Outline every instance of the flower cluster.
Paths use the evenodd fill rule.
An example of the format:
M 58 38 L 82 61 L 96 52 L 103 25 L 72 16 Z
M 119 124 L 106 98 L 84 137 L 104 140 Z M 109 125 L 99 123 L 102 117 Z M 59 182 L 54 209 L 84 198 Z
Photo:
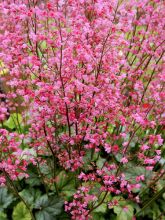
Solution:
M 150 172 L 151 180 L 157 170 L 153 170 L 159 165 L 162 173 L 163 167 L 161 161 L 163 149 L 163 138 L 161 134 L 165 124 L 164 103 L 165 92 L 164 87 L 165 79 L 164 75 L 165 23 L 164 15 L 165 11 L 164 1 L 158 0 L 110 0 L 50 0 L 46 1 L 38 0 L 8 0 L 4 1 L 0 0 L 0 57 L 8 71 L 1 78 L 7 85 L 8 91 L 0 96 L 1 100 L 5 95 L 6 101 L 0 103 L 0 121 L 2 125 L 9 112 L 21 112 L 29 128 L 27 136 L 30 140 L 29 147 L 35 150 L 37 155 L 47 155 L 52 157 L 58 167 L 62 170 L 73 173 L 78 182 L 82 182 L 71 203 L 66 203 L 65 209 L 72 215 L 72 219 L 89 219 L 90 213 L 97 207 L 95 199 L 101 205 L 99 194 L 101 190 L 105 195 L 102 201 L 111 195 L 115 196 L 120 194 L 135 201 L 139 200 L 137 196 L 142 182 L 148 183 L 146 172 Z M 21 159 L 20 141 L 24 138 L 18 134 L 1 129 L 0 152 L 1 156 L 0 169 L 13 180 L 20 176 L 25 175 L 27 164 L 35 161 Z M 141 167 L 142 172 L 135 174 L 132 178 L 127 174 L 131 167 Z M 84 188 L 91 183 L 96 190 L 92 193 L 90 187 Z M 5 183 L 5 174 L 0 179 L 0 183 Z
M 0 177 L 0 185 L 4 185 L 9 178 L 12 180 L 16 180 L 19 178 L 23 178 L 23 177 L 27 178 L 29 176 L 27 172 L 27 165 L 34 162 L 32 155 L 27 152 L 23 151 L 20 147 L 21 144 L 19 140 L 22 139 L 22 135 L 18 135 L 17 133 L 10 133 L 6 130 L 4 129 L 0 129 L 0 147 L 1 145 L 0 153 L 1 157 L 0 162 L 0 170 L 2 174 Z

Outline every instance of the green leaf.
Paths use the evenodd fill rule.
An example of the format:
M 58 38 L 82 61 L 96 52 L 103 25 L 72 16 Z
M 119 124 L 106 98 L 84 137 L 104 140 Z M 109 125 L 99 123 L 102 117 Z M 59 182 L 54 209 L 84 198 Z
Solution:
M 49 198 L 48 197 L 47 195 L 43 195 L 43 196 L 39 198 L 36 202 L 34 207 L 36 211 L 35 215 L 36 219 L 37 220 L 55 220 L 57 215 L 59 215 L 61 213 L 63 205 L 63 200 L 57 197 L 53 196 Z
M 52 178 L 53 177 L 52 174 L 50 167 L 46 164 L 41 164 L 43 165 L 38 165 L 40 166 L 40 170 L 43 175 L 46 176 L 48 177 L 46 178 Z M 49 161 L 52 163 L 54 161 L 50 159 Z M 48 163 L 48 158 L 46 159 L 47 161 Z
M 115 126 L 111 124 L 110 124 L 107 129 L 108 132 L 112 134 L 113 131 Z
M 62 188 L 69 186 L 67 185 L 71 185 L 73 184 L 74 186 L 74 177 L 73 173 L 66 173 L 65 171 L 61 171 L 57 176 L 56 178 L 57 180 L 57 185 L 59 189 L 59 190 L 64 189 Z
M 40 45 L 43 50 L 47 48 L 47 44 L 46 41 L 42 41 L 40 44 Z
M 123 207 L 119 206 L 115 206 L 114 208 L 114 212 L 118 215 L 117 216 L 116 220 L 132 220 L 133 216 L 133 212 L 134 210 L 132 206 L 131 205 L 127 205 Z
M 68 186 L 68 187 L 63 189 L 62 194 L 64 196 L 64 198 L 67 198 L 68 199 L 73 196 L 73 194 L 76 192 L 76 189 L 73 188 L 69 188 L 70 186 Z M 72 187 L 72 186 L 71 186 Z
M 66 183 L 70 180 L 68 180 L 68 176 L 65 171 L 61 171 L 56 178 L 57 180 L 57 185 L 59 189 L 60 190 L 68 184 Z
M 10 116 L 7 121 L 4 122 L 4 125 L 8 127 L 10 129 L 18 128 L 22 121 L 22 117 L 21 114 L 17 113 L 13 113 L 11 114 L 10 115 Z
M 99 158 L 96 163 L 96 164 L 98 168 L 102 168 L 103 165 L 106 159 L 99 157 Z
M 83 159 L 86 170 L 90 169 L 89 168 L 89 165 L 92 165 L 90 163 L 93 161 L 97 162 L 96 161 L 98 160 L 99 154 L 98 152 L 94 152 L 94 149 L 89 149 L 89 152 L 88 150 Z
M 163 198 L 165 201 L 165 194 L 164 192 L 162 196 Z
M 14 202 L 14 199 L 12 195 L 10 194 L 8 194 L 7 189 L 4 187 L 0 187 L 0 211 L 2 211 L 9 206 L 12 202 L 13 200 Z
M 143 213 L 144 210 L 152 205 L 152 203 L 159 199 L 161 196 L 162 198 L 162 196 L 165 191 L 165 187 L 164 186 L 161 190 L 154 194 L 154 196 L 149 199 L 144 205 L 141 209 L 142 210 L 140 210 L 136 213 L 136 217 L 137 216 L 142 213 Z
M 34 204 L 33 203 L 38 200 L 41 196 L 41 192 L 38 190 L 31 188 L 27 189 L 25 189 L 19 193 L 22 198 L 23 198 L 32 208 Z
M 92 215 L 94 220 L 105 220 L 105 218 L 101 215 L 103 214 L 97 213 L 93 213 Z
M 137 166 L 134 164 L 130 164 L 130 168 L 127 169 L 125 173 L 126 175 L 126 179 L 128 179 L 129 181 L 130 178 L 135 180 L 133 181 L 136 182 L 135 178 L 140 175 L 145 174 L 145 177 L 150 179 L 152 172 L 145 169 L 146 168 L 141 166 Z
M 117 153 L 115 156 L 116 159 L 119 163 L 121 161 L 122 155 L 121 153 Z
M 57 220 L 70 220 L 70 217 L 68 213 L 64 212 L 61 213 L 61 214 L 57 216 Z
M 0 213 L 0 220 L 7 220 L 7 217 L 5 213 L 1 212 Z
M 21 203 L 18 203 L 16 207 L 14 208 L 13 215 L 13 220 L 31 220 L 31 216 L 24 203 L 23 202 L 19 202 Z
M 28 178 L 25 180 L 27 184 L 28 184 L 32 187 L 35 186 L 39 186 L 41 184 L 41 180 L 40 180 L 38 172 L 36 167 L 32 165 L 30 165 L 29 167 L 28 165 L 28 170 L 29 178 Z
M 70 198 L 76 191 L 75 187 L 75 183 L 72 175 L 70 174 L 69 176 L 65 171 L 61 171 L 57 177 L 56 176 L 57 180 L 57 185 L 58 189 L 61 193 L 61 195 L 65 198 Z
M 94 212 L 99 213 L 106 213 L 107 209 L 107 203 L 104 203 L 102 204 L 97 208 L 94 210 Z M 96 204 L 97 206 L 97 203 Z
M 28 160 L 33 156 L 34 157 L 38 156 L 37 155 L 35 150 L 31 148 L 32 149 L 26 148 L 22 151 L 21 157 L 20 155 L 21 159 Z

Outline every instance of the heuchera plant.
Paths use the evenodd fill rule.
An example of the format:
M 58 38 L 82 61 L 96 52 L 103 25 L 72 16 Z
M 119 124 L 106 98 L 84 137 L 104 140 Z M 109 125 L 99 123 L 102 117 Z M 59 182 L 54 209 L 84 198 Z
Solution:
M 165 4 L 163 0 L 32 0 L 0 0 L 0 40 L 1 82 L 6 88 L 1 92 L 0 115 L 1 128 L 0 133 L 0 184 L 14 191 L 16 196 L 29 211 L 28 219 L 68 219 L 78 220 L 99 219 L 114 219 L 123 220 L 142 219 L 142 214 L 151 203 L 149 198 L 153 196 L 152 203 L 165 192 L 163 184 L 165 157 L 165 148 L 163 144 L 163 132 L 165 120 L 164 105 L 165 89 L 164 60 L 165 38 Z M 28 185 L 43 194 L 32 206 L 24 193 Z M 64 205 L 65 217 L 60 217 L 61 204 L 56 203 L 56 208 L 49 203 L 49 199 L 57 196 L 62 199 Z M 43 188 L 31 181 L 34 170 Z M 160 209 L 155 218 L 162 217 L 165 210 Z M 40 211 L 46 204 L 53 209 L 46 209 L 44 214 Z M 14 211 L 14 220 L 16 215 Z

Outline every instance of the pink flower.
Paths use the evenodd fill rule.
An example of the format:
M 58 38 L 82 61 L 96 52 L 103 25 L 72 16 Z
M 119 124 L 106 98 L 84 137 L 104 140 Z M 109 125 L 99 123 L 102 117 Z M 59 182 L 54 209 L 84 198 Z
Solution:
M 153 170 L 153 166 L 148 166 L 147 165 L 146 170 L 152 171 Z
M 145 179 L 144 175 L 139 175 L 141 176 L 137 176 L 136 179 L 137 182 L 142 181 L 146 180 Z
M 144 160 L 144 163 L 147 164 L 155 164 L 155 160 L 153 159 L 148 158 Z
M 125 157 L 124 157 L 119 161 L 124 164 L 128 163 L 128 159 Z
M 112 145 L 112 150 L 115 154 L 116 153 L 119 151 L 119 146 L 118 145 L 114 145 L 113 147 Z
M 164 1 L 154 0 L 152 5 L 149 0 L 140 1 L 96 0 L 71 0 L 29 1 L 0 1 L 0 91 L 0 124 L 8 129 L 0 129 L 0 184 L 6 184 L 6 179 L 2 171 L 6 172 L 12 181 L 22 178 L 28 178 L 30 165 L 37 166 L 47 187 L 48 191 L 52 191 L 55 183 L 62 179 L 62 183 L 74 179 L 76 192 L 65 205 L 65 209 L 69 214 L 72 220 L 89 220 L 92 216 L 90 209 L 99 203 L 106 192 L 105 203 L 110 194 L 123 196 L 127 194 L 129 199 L 138 204 L 139 199 L 133 191 L 140 188 L 140 182 L 145 180 L 145 172 L 128 178 L 127 169 L 131 169 L 136 164 L 145 169 L 150 170 L 151 176 L 146 176 L 146 181 L 150 182 L 152 177 L 160 173 L 154 167 L 161 159 L 162 146 L 163 142 L 162 130 L 165 123 L 164 104 L 165 93 L 163 89 L 164 78 L 164 59 L 163 54 L 164 48 L 165 24 L 163 19 L 165 12 Z M 65 196 L 64 187 L 60 188 L 60 194 Z M 51 171 L 49 175 L 45 174 L 45 169 Z M 53 177 L 54 168 L 57 173 Z M 123 207 L 125 212 L 128 207 Z M 5 85 L 6 91 L 2 90 Z
M 109 153 L 111 152 L 111 146 L 110 145 L 106 143 L 104 147 L 106 152 Z
M 143 151 L 150 149 L 150 147 L 146 145 L 143 145 L 139 148 Z

